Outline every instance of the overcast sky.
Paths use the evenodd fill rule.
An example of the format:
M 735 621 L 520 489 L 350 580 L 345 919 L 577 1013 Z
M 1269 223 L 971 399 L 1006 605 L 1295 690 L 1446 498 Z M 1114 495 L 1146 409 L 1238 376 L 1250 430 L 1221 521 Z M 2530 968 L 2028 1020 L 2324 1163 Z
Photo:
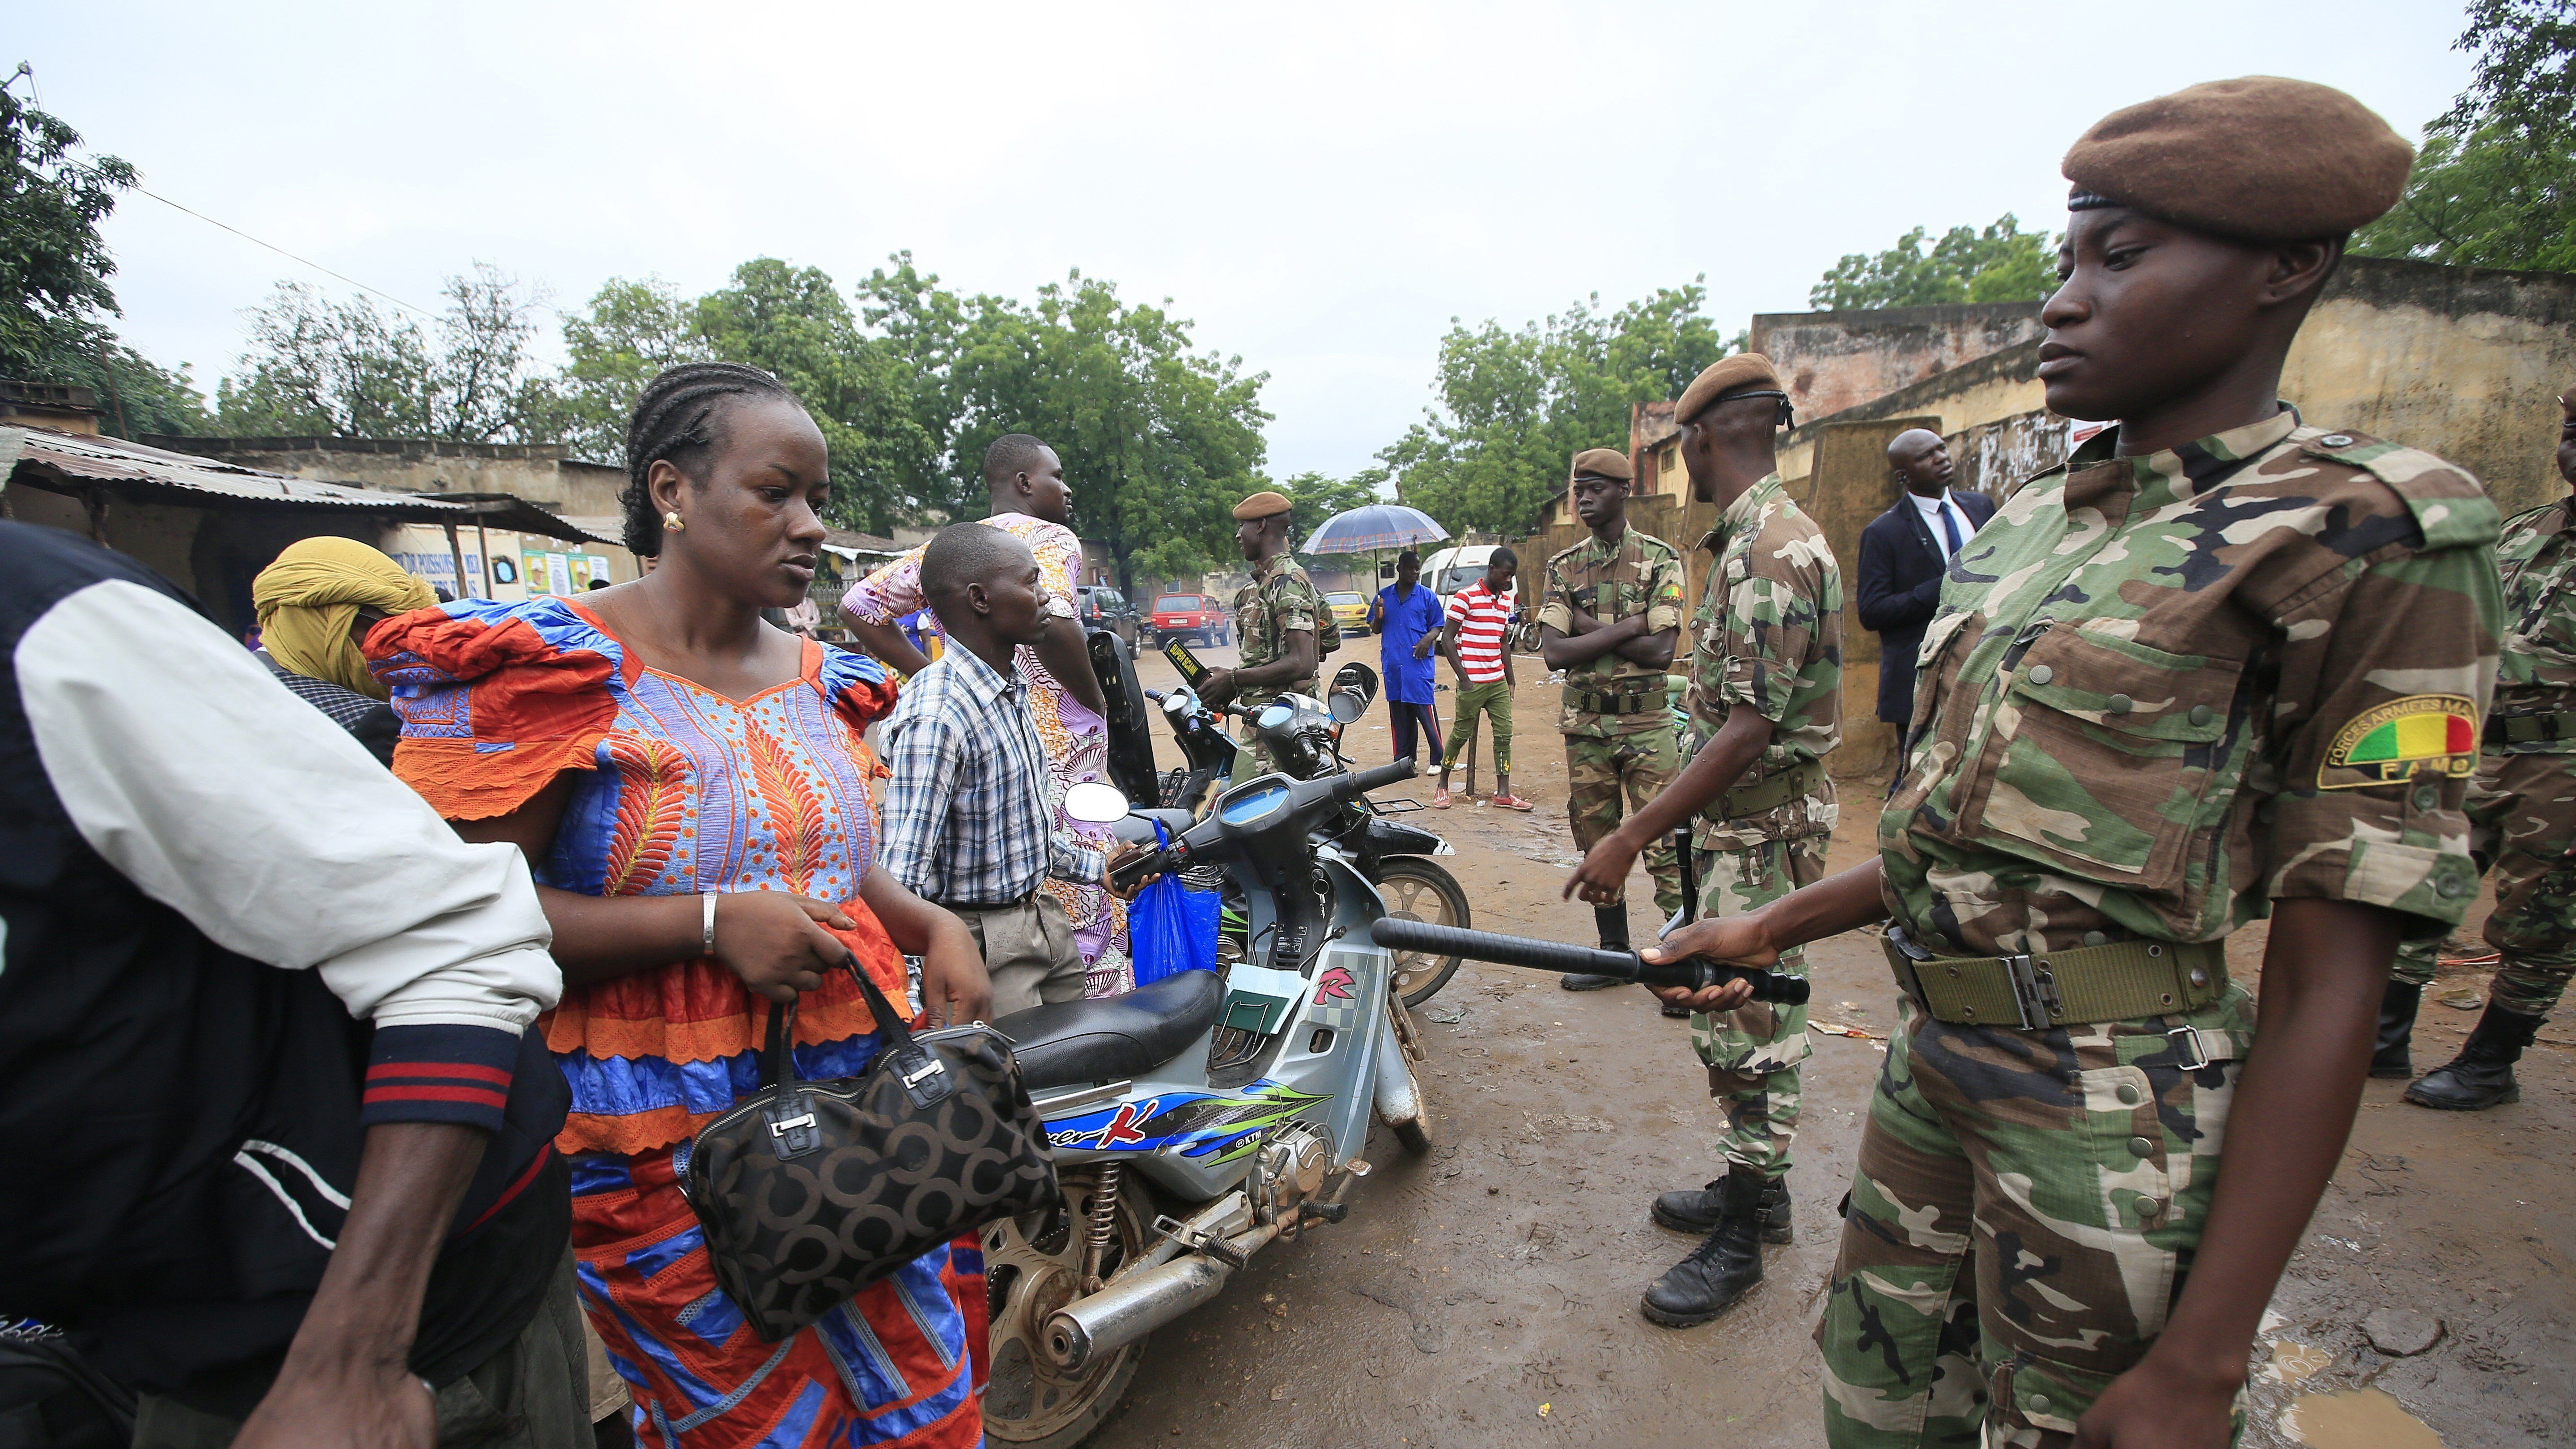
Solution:
M 2343 86 L 2413 139 L 2467 81 L 2452 0 L 2169 0 L 2162 5 L 1803 3 L 1760 5 L 976 5 L 122 4 L 19 10 L 6 43 L 34 66 L 43 102 L 167 198 L 408 301 L 434 308 L 441 276 L 489 260 L 576 308 L 608 277 L 658 275 L 695 294 L 759 254 L 822 267 L 846 286 L 901 248 L 956 288 L 1022 295 L 1076 267 L 1196 321 L 1198 340 L 1266 373 L 1271 472 L 1357 470 L 1427 405 L 1439 338 L 1453 317 L 1523 323 L 1595 291 L 1610 305 L 1706 273 L 1712 313 L 1730 334 L 1756 312 L 1805 310 L 1808 287 L 1844 252 L 1882 249 L 1913 224 L 2063 223 L 2058 157 L 2105 111 L 2200 80 L 2272 72 Z M 284 277 L 341 285 L 152 199 L 129 195 L 108 224 L 127 338 L 158 361 L 192 363 L 207 391 L 242 350 L 242 314 Z

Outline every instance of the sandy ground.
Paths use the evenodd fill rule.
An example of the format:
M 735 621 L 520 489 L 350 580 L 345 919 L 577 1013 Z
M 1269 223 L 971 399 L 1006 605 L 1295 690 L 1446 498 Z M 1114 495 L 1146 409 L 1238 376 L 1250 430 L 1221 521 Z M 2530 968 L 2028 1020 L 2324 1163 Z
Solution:
M 1883 1049 L 1867 1039 L 1821 1034 L 1807 1069 L 1795 1172 L 1796 1242 L 1770 1250 L 1766 1283 L 1717 1323 L 1679 1332 L 1651 1326 L 1636 1308 L 1642 1288 L 1694 1245 L 1646 1219 L 1652 1194 L 1714 1176 L 1716 1116 L 1685 1035 L 1640 989 L 1567 994 L 1548 975 L 1469 963 L 1429 1006 L 1455 1023 L 1418 1018 L 1430 1055 L 1423 1074 L 1436 1148 L 1411 1159 L 1381 1130 L 1348 1221 L 1265 1251 L 1212 1305 L 1161 1330 L 1124 1409 L 1092 1442 L 1098 1446 L 1607 1445 L 1821 1445 L 1812 1331 L 1833 1257 L 1841 1196 Z M 2359 1449 L 2576 1443 L 2575 1038 L 2564 1013 L 2524 1062 L 2522 1103 L 2475 1115 L 2438 1114 L 2399 1103 L 2400 1082 L 2371 1083 L 2344 1161 L 2267 1318 L 2245 1442 Z M 1472 804 L 1420 818 L 1448 834 L 1480 928 L 1590 943 L 1590 910 L 1557 899 L 1575 856 L 1563 809 L 1566 775 L 1546 671 L 1520 660 L 1516 788 L 1541 806 L 1527 816 Z M 1894 992 L 1874 939 L 1859 935 L 1811 947 L 1816 1017 L 1885 1033 Z M 2430 992 L 2417 1038 L 2418 1068 L 2448 1060 L 2476 1015 L 2434 1003 L 2440 992 L 2483 984 L 2473 975 Z M 2371 1347 L 2361 1321 L 2378 1308 L 2404 1309 L 2440 1324 L 2429 1350 L 2394 1358 Z M 1847 799 L 1833 866 L 1856 863 L 1871 846 L 1875 801 Z M 1388 758 L 1383 705 L 1352 731 L 1351 753 L 1364 764 Z M 1632 936 L 1646 940 L 1655 924 L 1642 871 L 1631 894 Z M 2261 929 L 2237 941 L 2239 979 L 2254 980 Z M 1171 683 L 1170 665 L 1149 651 L 1139 662 L 1148 688 Z M 1332 662 L 1376 661 L 1375 640 L 1353 638 Z M 1429 780 L 1397 793 L 1429 798 Z

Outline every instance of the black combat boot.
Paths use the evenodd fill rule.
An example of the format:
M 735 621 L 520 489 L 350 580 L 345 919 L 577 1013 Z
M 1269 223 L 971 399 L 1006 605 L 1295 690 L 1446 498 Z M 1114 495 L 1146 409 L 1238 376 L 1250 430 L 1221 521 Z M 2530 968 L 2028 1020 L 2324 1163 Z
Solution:
M 2391 979 L 2386 986 L 2380 1011 L 2376 1048 L 2369 1070 L 2370 1077 L 2400 1079 L 2412 1077 L 2410 1046 L 2411 1034 L 2420 1003 L 2421 987 Z
M 1653 1223 L 1672 1230 L 1701 1236 L 1715 1231 L 1721 1219 L 1727 1178 L 1720 1178 L 1700 1188 L 1660 1193 L 1649 1210 Z M 1792 1241 L 1792 1202 L 1784 1177 L 1765 1181 L 1762 1190 L 1762 1241 L 1782 1245 Z
M 1596 927 L 1602 951 L 1630 952 L 1626 907 L 1622 904 L 1595 906 Z M 1586 973 L 1571 973 L 1561 976 L 1561 988 L 1570 991 L 1588 991 L 1605 989 L 1626 984 L 1620 977 Z
M 2403 1099 L 2420 1106 L 2444 1110 L 2479 1110 L 2520 1100 L 2512 1066 L 2532 1040 L 2544 1018 L 2507 1011 L 2490 999 L 2480 1020 L 2455 1059 L 2409 1085 Z
M 1760 1238 L 1764 1221 L 1763 1180 L 1758 1171 L 1738 1167 L 1723 1181 L 1718 1225 L 1702 1245 L 1648 1288 L 1642 1298 L 1641 1310 L 1649 1320 L 1667 1327 L 1691 1327 L 1714 1319 L 1738 1302 L 1762 1277 Z

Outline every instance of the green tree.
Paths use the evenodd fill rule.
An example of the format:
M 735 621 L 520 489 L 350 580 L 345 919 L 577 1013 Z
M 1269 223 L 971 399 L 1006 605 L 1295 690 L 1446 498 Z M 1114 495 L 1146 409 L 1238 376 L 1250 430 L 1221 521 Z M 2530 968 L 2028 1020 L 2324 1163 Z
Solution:
M 1587 446 L 1625 447 L 1632 404 L 1675 397 L 1702 368 L 1743 343 L 1723 340 L 1703 313 L 1704 278 L 1604 312 L 1596 295 L 1540 322 L 1509 330 L 1491 319 L 1472 330 L 1454 321 L 1441 346 L 1436 406 L 1378 455 L 1396 483 L 1397 497 L 1452 528 L 1514 533 L 1529 526 L 1541 505 L 1564 487 L 1571 456 Z
M 1383 467 L 1362 469 L 1350 477 L 1340 480 L 1313 469 L 1293 476 L 1278 486 L 1291 502 L 1291 536 L 1301 547 L 1325 521 L 1340 513 L 1386 501 L 1382 490 L 1391 477 Z
M 715 356 L 769 370 L 796 391 L 816 418 L 830 449 L 835 490 L 831 517 L 845 525 L 884 535 L 919 512 L 916 483 L 930 469 L 935 443 L 912 416 L 913 363 L 892 344 L 862 332 L 858 317 L 822 270 L 763 257 L 736 268 L 731 285 L 698 302 L 698 326 Z
M 626 429 L 635 402 L 650 379 L 672 365 L 714 359 L 714 348 L 699 324 L 699 305 L 657 277 L 636 281 L 613 277 L 594 294 L 585 311 L 564 315 L 562 333 L 568 357 L 559 385 L 566 443 L 584 460 L 622 466 Z
M 1810 305 L 1820 310 L 1870 309 L 1957 303 L 2043 300 L 2055 289 L 2055 240 L 2046 232 L 2022 232 L 2015 214 L 2008 213 L 1981 230 L 1964 225 L 1951 228 L 1926 250 L 1927 228 L 1918 226 L 1899 239 L 1895 246 L 1876 255 L 1846 254 L 1810 291 Z
M 2473 0 L 2467 28 L 2454 47 L 2477 55 L 2471 86 L 2429 128 L 2404 197 L 2393 211 L 2357 234 L 2351 247 L 2356 254 L 2413 258 L 2452 264 L 2576 271 L 2576 61 L 2576 0 Z
M 116 264 L 97 228 L 137 177 L 131 165 L 110 155 L 84 159 L 79 134 L 68 124 L 21 99 L 15 87 L 31 72 L 23 65 L 0 86 L 0 376 L 89 387 L 99 395 L 103 429 L 111 433 L 189 433 L 205 426 L 204 401 L 184 367 L 173 374 L 122 343 L 102 319 L 120 311 L 108 280 Z
M 920 498 L 926 513 L 949 519 L 982 517 L 989 505 L 979 474 L 983 452 L 997 437 L 1020 431 L 1045 439 L 1063 459 L 1081 536 L 1104 543 L 1117 564 L 1121 588 L 1133 591 L 1137 577 L 1189 577 L 1230 556 L 1233 504 L 1266 484 L 1259 470 L 1265 453 L 1259 393 L 1267 375 L 1241 373 L 1239 358 L 1193 350 L 1192 324 L 1162 307 L 1126 304 L 1111 283 L 1073 271 L 1064 283 L 1042 286 L 1030 304 L 991 295 L 958 296 L 900 253 L 859 288 L 867 324 L 913 365 L 912 415 L 943 456 L 938 467 L 925 470 Z
M 564 410 L 552 378 L 538 371 L 531 346 L 543 297 L 488 264 L 476 263 L 469 273 L 448 277 L 442 291 L 449 301 L 433 335 L 408 317 L 388 316 L 363 296 L 337 302 L 310 284 L 288 281 L 250 319 L 250 350 L 242 357 L 243 376 L 219 384 L 217 424 L 226 434 L 428 438 L 468 442 L 543 443 L 557 441 L 566 429 Z
M 116 267 L 97 226 L 113 209 L 118 194 L 136 184 L 131 165 L 113 156 L 80 157 L 81 136 L 66 123 L 18 98 L 15 84 L 30 72 L 23 64 L 0 88 L 0 375 L 24 377 L 63 346 L 68 336 L 93 315 L 119 310 L 108 279 Z

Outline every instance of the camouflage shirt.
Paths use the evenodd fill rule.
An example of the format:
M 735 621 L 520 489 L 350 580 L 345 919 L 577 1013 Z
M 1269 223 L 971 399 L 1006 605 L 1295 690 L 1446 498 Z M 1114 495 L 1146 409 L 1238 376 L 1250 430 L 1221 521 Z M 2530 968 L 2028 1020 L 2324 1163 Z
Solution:
M 1698 547 L 1715 554 L 1694 621 L 1689 698 L 1694 737 L 1702 744 L 1719 731 L 1735 703 L 1749 704 L 1775 726 L 1770 743 L 1734 787 L 1737 791 L 1822 759 L 1840 743 L 1842 588 L 1837 564 L 1820 529 L 1788 496 L 1775 473 L 1734 499 Z M 1704 816 L 1693 833 L 1698 849 L 1732 849 L 1830 831 L 1839 812 L 1829 781 L 1776 808 L 1719 826 Z
M 1286 635 L 1295 631 L 1316 632 L 1318 612 L 1324 607 L 1307 574 L 1285 553 L 1254 569 L 1254 580 L 1239 591 L 1235 601 L 1241 668 L 1250 669 L 1275 662 L 1287 655 Z M 1315 694 L 1319 675 L 1311 673 L 1302 679 L 1238 694 L 1232 702 L 1246 706 L 1271 700 L 1283 693 Z
M 2564 499 L 2507 520 L 2495 550 L 2503 578 L 2505 628 L 2493 712 L 2498 717 L 2576 712 L 2576 540 L 2569 527 L 2576 502 Z M 2576 753 L 2576 728 L 2557 735 L 2497 745 L 2500 754 Z
M 1680 555 L 1670 544 L 1629 526 L 1616 547 L 1606 547 L 1592 536 L 1548 559 L 1538 625 L 1574 636 L 1573 614 L 1579 610 L 1606 625 L 1643 613 L 1649 633 L 1680 628 L 1684 605 Z M 1666 670 L 1624 659 L 1614 650 L 1566 671 L 1559 729 L 1565 734 L 1604 737 L 1672 727 L 1666 697 Z M 1605 714 L 1578 707 L 1583 696 L 1644 696 L 1649 700 L 1635 713 Z
M 2022 486 L 1954 559 L 1920 652 L 1908 769 L 1879 823 L 1887 906 L 1912 937 L 1936 953 L 1981 955 L 2068 948 L 2121 937 L 2209 942 L 2288 896 L 2348 900 L 2406 911 L 2426 935 L 2457 921 L 2478 890 L 2463 802 L 2496 663 L 2499 581 L 2488 551 L 2499 521 L 2477 480 L 2436 457 L 2357 434 L 2303 426 L 2288 408 L 2272 418 L 2148 457 L 2116 458 L 2113 429 Z

